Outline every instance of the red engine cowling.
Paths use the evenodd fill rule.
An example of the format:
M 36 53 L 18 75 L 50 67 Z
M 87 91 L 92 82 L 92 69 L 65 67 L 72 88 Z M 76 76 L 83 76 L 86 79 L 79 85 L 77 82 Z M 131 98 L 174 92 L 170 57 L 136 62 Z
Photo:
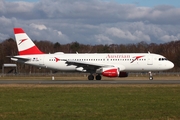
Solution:
M 100 73 L 104 76 L 109 77 L 127 77 L 128 75 L 128 73 L 126 72 L 121 72 L 119 68 L 115 67 L 110 67 L 112 68 L 104 68 L 102 69 L 102 73 Z

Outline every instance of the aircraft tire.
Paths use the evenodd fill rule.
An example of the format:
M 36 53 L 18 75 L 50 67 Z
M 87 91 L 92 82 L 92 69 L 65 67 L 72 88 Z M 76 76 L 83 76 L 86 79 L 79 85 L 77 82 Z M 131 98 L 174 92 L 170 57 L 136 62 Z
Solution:
M 97 75 L 96 78 L 96 80 L 101 80 L 102 76 L 101 78 L 101 75 Z
M 89 75 L 88 76 L 88 80 L 94 80 L 94 76 L 91 74 Z
M 150 75 L 149 80 L 153 80 L 153 76 L 151 76 Z

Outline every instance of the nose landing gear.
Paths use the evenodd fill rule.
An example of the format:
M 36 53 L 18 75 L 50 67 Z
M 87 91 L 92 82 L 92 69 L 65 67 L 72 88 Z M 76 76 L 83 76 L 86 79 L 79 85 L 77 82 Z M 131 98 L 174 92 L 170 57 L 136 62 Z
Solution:
M 150 70 L 149 72 L 149 80 L 153 80 L 153 76 Z

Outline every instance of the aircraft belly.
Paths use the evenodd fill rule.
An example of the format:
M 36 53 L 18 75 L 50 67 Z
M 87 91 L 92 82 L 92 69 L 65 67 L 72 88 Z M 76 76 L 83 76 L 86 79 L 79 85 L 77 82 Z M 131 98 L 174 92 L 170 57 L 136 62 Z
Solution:
M 46 68 L 51 69 L 53 69 L 63 71 L 75 71 L 76 66 L 72 65 L 68 66 L 64 63 L 66 62 L 61 62 L 51 63 L 49 62 L 45 64 Z

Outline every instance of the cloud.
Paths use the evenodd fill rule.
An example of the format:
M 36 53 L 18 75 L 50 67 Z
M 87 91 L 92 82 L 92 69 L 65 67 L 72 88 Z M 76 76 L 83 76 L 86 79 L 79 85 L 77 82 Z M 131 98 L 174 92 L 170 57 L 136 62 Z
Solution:
M 178 35 L 165 35 L 160 38 L 162 41 L 167 42 L 179 40 L 180 36 L 180 34 L 176 34 Z
M 0 33 L 0 35 L 1 39 L 5 40 L 9 38 L 10 36 L 6 34 Z
M 13 36 L 13 27 L 20 27 L 24 28 L 28 35 L 34 39 L 39 40 L 48 40 L 53 42 L 66 43 L 72 42 L 76 41 L 83 44 L 114 44 L 135 43 L 143 41 L 150 43 L 153 42 L 158 43 L 162 43 L 168 41 L 176 40 L 180 39 L 180 8 L 175 7 L 166 5 L 162 5 L 153 7 L 141 7 L 131 4 L 123 4 L 117 3 L 113 1 L 95 0 L 90 0 L 86 1 L 82 0 L 42 0 L 38 2 L 26 2 L 22 1 L 16 2 L 7 2 L 4 0 L 0 0 L 0 21 L 1 25 L 0 32 L 0 41 L 4 40 L 4 37 Z
M 48 28 L 44 25 L 42 24 L 38 24 L 32 23 L 29 25 L 32 26 L 34 28 L 41 30 L 46 30 Z
M 139 31 L 137 30 L 132 33 L 129 31 L 124 31 L 120 29 L 116 28 L 112 27 L 114 28 L 110 28 L 105 32 L 110 35 L 111 35 L 120 39 L 124 39 L 132 41 L 150 41 L 150 37 L 147 35 L 146 35 L 141 31 Z
M 98 44 L 112 44 L 113 42 L 113 40 L 112 40 L 106 36 L 102 35 L 104 34 L 98 34 L 100 35 L 95 35 L 95 39 L 97 40 Z

